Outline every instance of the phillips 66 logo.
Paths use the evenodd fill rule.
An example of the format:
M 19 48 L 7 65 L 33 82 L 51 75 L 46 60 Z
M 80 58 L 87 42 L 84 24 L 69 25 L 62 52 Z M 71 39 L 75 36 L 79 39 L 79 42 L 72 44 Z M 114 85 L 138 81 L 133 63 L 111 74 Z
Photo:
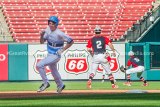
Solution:
M 87 50 L 68 50 L 65 54 L 65 68 L 66 72 L 71 73 L 73 73 L 77 75 L 81 73 L 87 72 L 88 68 L 89 68 L 88 65 L 88 58 L 89 54 L 85 51 Z
M 116 56 L 113 55 L 113 51 L 109 50 L 106 50 L 106 52 L 108 52 L 110 59 L 109 63 L 111 71 L 113 72 L 117 72 L 119 67 L 119 63 L 118 56 L 119 58 L 119 54 L 116 50 Z M 97 70 L 98 72 L 102 72 L 103 70 L 103 68 L 100 64 Z M 106 58 L 106 60 L 107 60 L 107 59 Z
M 39 61 L 43 59 L 47 56 L 47 51 L 42 51 L 38 50 L 34 55 L 35 60 L 34 65 L 33 67 L 35 72 L 38 73 L 39 73 L 39 72 L 36 66 Z M 47 66 L 46 65 L 45 70 L 47 75 L 51 73 L 51 71 L 49 67 Z

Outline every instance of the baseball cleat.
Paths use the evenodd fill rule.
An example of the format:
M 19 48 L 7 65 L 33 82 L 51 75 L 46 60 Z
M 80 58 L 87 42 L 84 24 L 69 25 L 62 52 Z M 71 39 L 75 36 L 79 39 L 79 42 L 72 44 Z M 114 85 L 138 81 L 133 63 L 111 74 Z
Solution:
M 131 86 L 131 83 L 130 82 L 126 82 L 124 83 L 123 84 L 123 85 L 130 86 Z
M 50 85 L 47 81 L 47 83 L 43 83 L 37 91 L 37 92 L 41 92 L 45 90 L 46 88 L 50 87 Z
M 112 88 L 114 89 L 118 88 L 118 85 L 114 84 L 112 84 Z
M 148 86 L 149 84 L 148 83 L 144 83 L 143 86 Z
M 60 94 L 65 87 L 65 85 L 63 85 L 63 86 L 58 88 L 57 90 L 57 94 L 58 92 Z
M 87 88 L 91 89 L 92 87 L 91 86 L 92 82 L 93 81 L 89 80 L 87 82 Z

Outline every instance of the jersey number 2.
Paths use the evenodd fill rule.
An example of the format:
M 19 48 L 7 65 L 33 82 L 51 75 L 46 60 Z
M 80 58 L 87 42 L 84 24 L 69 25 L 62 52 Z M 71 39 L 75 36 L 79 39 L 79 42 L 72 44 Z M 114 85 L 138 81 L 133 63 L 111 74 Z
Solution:
M 97 49 L 101 49 L 102 47 L 102 42 L 100 41 L 96 41 Z

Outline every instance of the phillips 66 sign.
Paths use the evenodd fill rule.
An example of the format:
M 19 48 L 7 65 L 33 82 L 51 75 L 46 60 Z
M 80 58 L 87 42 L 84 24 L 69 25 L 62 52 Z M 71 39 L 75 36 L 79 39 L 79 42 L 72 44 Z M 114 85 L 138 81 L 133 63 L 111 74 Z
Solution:
M 77 74 L 87 72 L 87 71 L 89 67 L 88 60 L 88 56 L 89 56 L 88 52 L 85 51 L 87 50 L 74 50 L 70 51 L 68 50 L 65 54 L 65 68 L 66 72 L 71 73 Z

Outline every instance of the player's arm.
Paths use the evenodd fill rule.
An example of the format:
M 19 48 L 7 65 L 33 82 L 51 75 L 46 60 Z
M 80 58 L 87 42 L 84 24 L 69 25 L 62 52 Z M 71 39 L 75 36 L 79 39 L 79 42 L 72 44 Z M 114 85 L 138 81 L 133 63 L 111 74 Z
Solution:
M 113 44 L 110 42 L 109 41 L 108 45 L 113 52 L 115 52 L 115 50 Z
M 62 51 L 64 52 L 64 51 L 73 45 L 74 41 L 72 39 L 72 41 L 68 43 L 64 46 Z
M 88 53 L 89 52 L 91 56 L 93 56 L 93 52 L 91 48 L 87 48 Z
M 121 67 L 120 65 L 120 70 L 125 73 L 127 69 L 128 69 L 131 64 L 131 62 L 132 61 L 128 60 L 127 64 L 124 68 L 123 64 Z
M 74 41 L 73 42 L 72 38 L 70 42 L 66 42 L 68 43 L 62 48 L 57 51 L 57 54 L 61 55 L 59 54 L 61 54 L 66 50 L 73 45 Z
M 59 49 L 57 52 L 59 54 L 61 54 L 66 50 L 72 46 L 74 42 L 72 38 L 68 35 L 67 35 L 63 32 L 59 32 L 59 35 L 64 42 L 67 42 L 65 46 L 64 47 Z
M 44 43 L 46 40 L 44 38 L 45 31 L 41 31 L 40 34 L 40 44 L 44 44 Z
M 105 44 L 107 44 L 113 52 L 116 56 L 115 52 L 115 49 L 111 41 L 106 37 L 105 38 Z
M 130 67 L 126 65 L 124 69 L 125 70 L 126 70 Z
M 113 52 L 112 55 L 113 56 L 115 57 L 116 55 L 114 47 L 112 43 L 110 42 L 109 41 L 108 45 Z
M 87 44 L 86 46 L 87 48 L 88 53 L 89 52 L 91 56 L 93 56 L 93 52 L 92 47 L 91 39 L 90 39 Z

